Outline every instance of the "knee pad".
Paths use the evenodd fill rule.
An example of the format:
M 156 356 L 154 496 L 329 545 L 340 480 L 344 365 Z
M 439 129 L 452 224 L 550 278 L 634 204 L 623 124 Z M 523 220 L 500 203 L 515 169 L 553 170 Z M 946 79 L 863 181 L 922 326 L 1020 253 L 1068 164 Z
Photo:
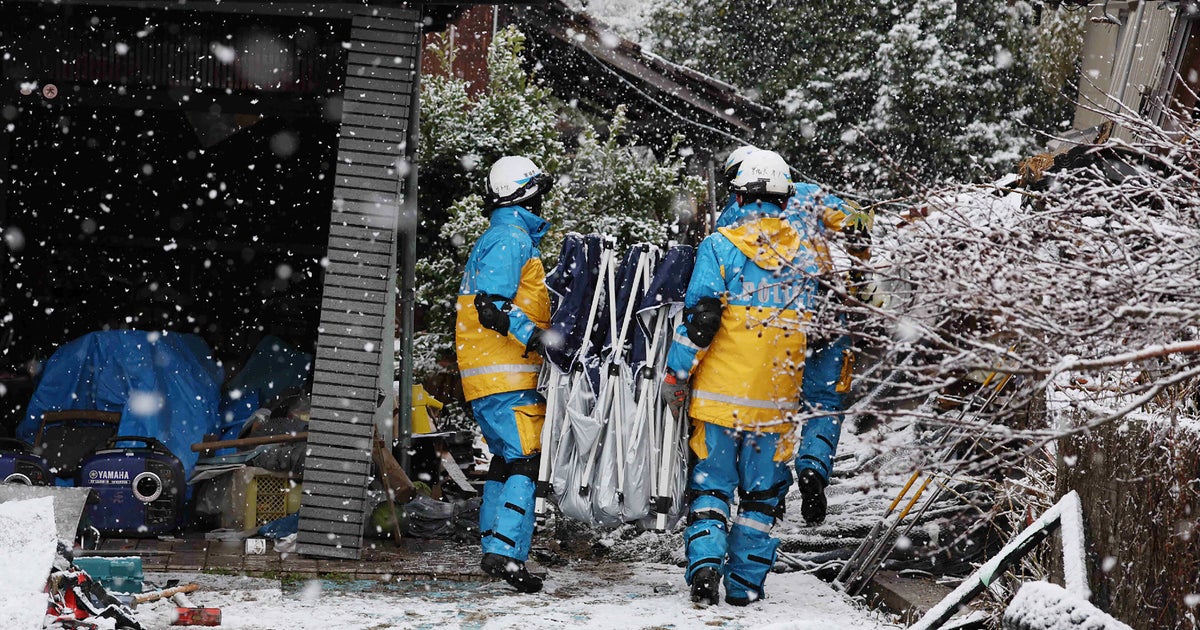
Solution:
M 720 490 L 710 489 L 688 489 L 686 492 L 686 500 L 690 503 L 694 503 L 699 499 L 706 496 L 715 498 L 723 503 L 728 504 L 730 500 L 730 496 Z
M 739 503 L 738 508 L 739 514 L 754 512 L 762 514 L 770 518 L 772 522 L 783 514 L 785 509 L 784 497 L 787 489 L 790 484 L 790 480 L 785 483 L 777 484 L 768 489 L 757 491 L 744 491 L 739 489 Z
M 729 510 L 728 497 L 722 492 L 715 490 L 688 490 L 689 508 L 686 522 L 690 526 L 704 520 L 712 520 L 719 521 L 724 528 L 728 530 Z
M 690 510 L 687 516 L 686 523 L 690 526 L 702 521 L 711 520 L 719 522 L 722 527 L 728 528 L 728 516 L 722 511 L 716 508 L 708 507 L 710 508 L 699 508 Z
M 539 454 L 529 458 L 517 459 L 508 462 L 508 476 L 518 475 L 527 477 L 531 480 L 536 481 L 539 475 L 541 455 Z
M 491 460 L 486 477 L 486 481 L 495 481 L 504 483 L 512 473 L 511 472 L 510 464 L 502 457 L 494 454 Z

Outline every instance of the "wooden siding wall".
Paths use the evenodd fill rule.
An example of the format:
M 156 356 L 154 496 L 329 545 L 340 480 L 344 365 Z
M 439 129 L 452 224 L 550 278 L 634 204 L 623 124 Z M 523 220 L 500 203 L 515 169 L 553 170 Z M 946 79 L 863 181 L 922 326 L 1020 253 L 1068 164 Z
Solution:
M 334 199 L 312 397 L 312 409 L 298 540 L 300 554 L 337 558 L 358 558 L 362 547 L 365 492 L 371 465 L 370 442 L 377 415 L 391 416 L 391 372 L 380 368 L 391 363 L 394 333 L 388 308 L 395 281 L 395 230 L 401 202 L 405 143 L 415 80 L 420 20 L 419 11 L 367 6 L 353 18 L 343 102 Z

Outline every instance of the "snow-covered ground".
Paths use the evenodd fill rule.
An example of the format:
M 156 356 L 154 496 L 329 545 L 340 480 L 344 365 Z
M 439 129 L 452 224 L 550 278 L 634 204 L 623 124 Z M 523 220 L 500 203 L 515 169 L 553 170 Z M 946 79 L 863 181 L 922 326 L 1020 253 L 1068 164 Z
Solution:
M 535 595 L 518 595 L 501 582 L 406 581 L 386 583 L 313 581 L 282 586 L 278 580 L 213 575 L 155 574 L 147 578 L 158 583 L 170 578 L 199 582 L 203 588 L 192 598 L 196 605 L 220 607 L 223 613 L 222 627 L 233 630 L 452 629 L 645 628 L 702 629 L 715 628 L 791 630 L 834 630 L 896 628 L 901 626 L 847 598 L 809 573 L 772 573 L 766 582 L 767 598 L 742 609 L 723 604 L 703 609 L 692 604 L 682 577 L 682 541 L 679 534 L 637 533 L 616 531 L 600 544 L 609 548 L 605 560 L 570 560 L 565 567 L 551 566 L 544 591 Z M 816 549 L 853 545 L 878 515 L 911 469 L 893 452 L 912 440 L 912 431 L 881 428 L 861 436 L 845 430 L 842 443 L 841 476 L 830 489 L 830 518 L 819 527 L 809 527 L 798 517 L 799 496 L 791 496 L 792 508 L 776 529 L 786 547 Z M 166 628 L 174 607 L 159 602 L 139 608 L 138 614 L 149 628 Z M 891 450 L 893 454 L 880 462 L 879 453 Z M 534 541 L 545 543 L 545 531 Z
M 649 563 L 579 562 L 551 571 L 542 594 L 520 596 L 501 582 L 342 582 L 312 581 L 282 588 L 279 581 L 252 578 L 186 574 L 154 574 L 150 579 L 176 578 L 201 583 L 202 589 L 191 598 L 196 605 L 222 608 L 222 628 L 232 630 L 477 629 L 519 628 L 526 630 L 557 628 L 770 628 L 774 630 L 851 630 L 900 627 L 848 600 L 814 577 L 802 573 L 774 574 L 767 580 L 768 599 L 741 609 L 724 604 L 703 609 L 691 603 L 679 567 Z M 150 628 L 166 628 L 174 607 L 162 602 L 140 606 L 138 616 Z
M 39 626 L 46 607 L 43 590 L 53 562 L 56 546 L 56 535 L 53 510 L 53 499 L 45 497 L 38 499 L 0 503 L 0 628 L 19 630 Z
M 148 585 L 163 585 L 170 579 L 199 583 L 202 589 L 190 597 L 196 605 L 222 609 L 222 628 L 252 630 L 455 629 L 520 628 L 527 630 L 554 628 L 748 628 L 844 630 L 900 627 L 885 616 L 864 608 L 813 576 L 802 572 L 774 573 L 767 578 L 767 598 L 742 609 L 723 604 L 702 609 L 692 603 L 682 577 L 682 542 L 679 532 L 660 534 L 624 529 L 601 534 L 590 542 L 606 550 L 591 554 L 572 553 L 569 541 L 553 541 L 554 527 L 547 527 L 534 542 L 554 559 L 542 594 L 520 595 L 501 582 L 413 581 L 292 582 L 248 577 L 200 574 L 146 574 Z M 793 490 L 790 508 L 776 530 L 786 548 L 798 553 L 852 547 L 877 516 L 910 469 L 901 453 L 914 440 L 911 430 L 893 426 L 858 435 L 845 431 L 834 484 L 830 487 L 830 519 L 815 528 L 804 524 L 798 514 L 799 499 Z M 175 607 L 166 601 L 141 605 L 135 612 L 147 629 L 168 629 Z M 1 546 L 19 554 L 25 551 L 19 543 Z M 54 532 L 51 520 L 36 529 Z M 10 562 L 10 569 L 0 574 L 11 576 L 18 563 Z

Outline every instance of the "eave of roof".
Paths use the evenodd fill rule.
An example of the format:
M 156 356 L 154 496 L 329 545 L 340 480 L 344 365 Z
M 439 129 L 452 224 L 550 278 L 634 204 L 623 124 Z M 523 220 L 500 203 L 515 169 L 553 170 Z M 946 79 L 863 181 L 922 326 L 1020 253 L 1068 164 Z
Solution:
M 534 27 L 553 38 L 558 44 L 577 50 L 603 64 L 639 89 L 670 104 L 678 115 L 700 114 L 704 124 L 722 127 L 722 131 L 743 137 L 756 135 L 764 122 L 771 118 L 773 110 L 739 93 L 735 87 L 690 68 L 676 64 L 644 50 L 637 44 L 614 34 L 590 16 L 572 10 L 559 0 L 552 0 L 544 5 L 515 7 L 509 10 L 520 24 Z

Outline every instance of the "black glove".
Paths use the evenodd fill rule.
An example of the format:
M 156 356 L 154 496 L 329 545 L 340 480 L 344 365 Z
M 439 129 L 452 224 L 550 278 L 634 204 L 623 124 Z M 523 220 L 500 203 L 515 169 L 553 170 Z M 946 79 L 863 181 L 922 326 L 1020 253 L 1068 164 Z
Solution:
M 484 293 L 478 293 L 474 299 L 474 304 L 478 312 L 479 320 L 482 326 L 495 331 L 505 337 L 509 332 L 510 322 L 506 310 L 495 305 L 494 301 L 499 296 L 494 296 Z
M 660 396 L 663 401 L 669 408 L 672 414 L 675 418 L 679 418 L 680 414 L 684 412 L 684 408 L 689 389 L 688 385 L 686 381 L 681 381 L 672 373 L 668 373 L 660 386 Z
M 535 326 L 530 336 L 525 348 L 524 357 L 534 353 L 540 354 L 544 355 L 545 345 L 543 337 L 546 331 Z

